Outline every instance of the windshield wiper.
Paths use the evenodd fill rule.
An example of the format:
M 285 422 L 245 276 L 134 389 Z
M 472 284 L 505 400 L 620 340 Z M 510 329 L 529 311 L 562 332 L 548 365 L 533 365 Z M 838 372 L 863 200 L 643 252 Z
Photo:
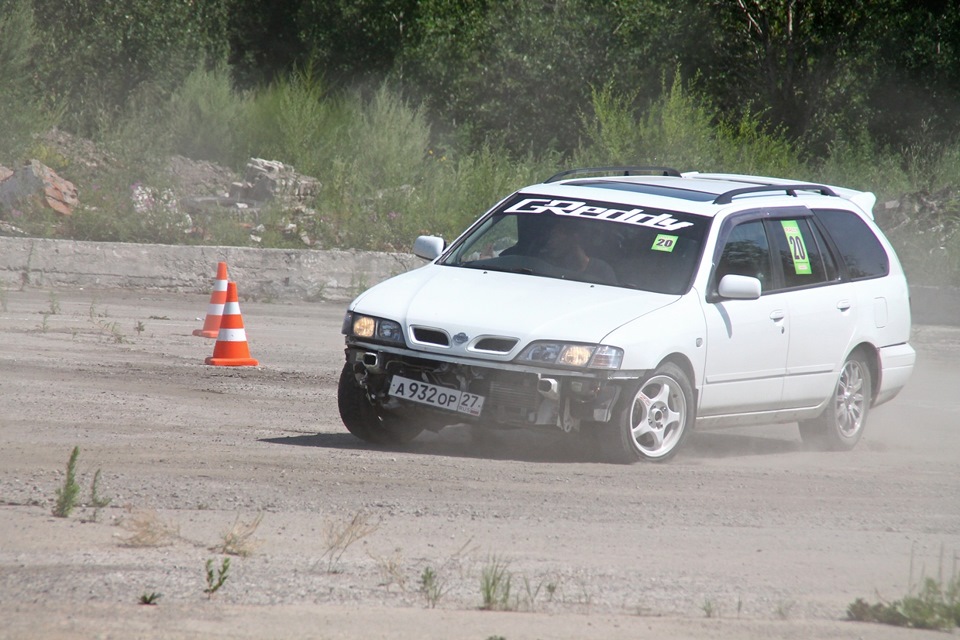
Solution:
M 535 273 L 533 269 L 527 267 L 492 265 L 488 263 L 484 264 L 476 264 L 481 261 L 475 261 L 474 262 L 460 263 L 456 266 L 473 269 L 498 272 L 515 273 L 529 275 L 531 275 Z

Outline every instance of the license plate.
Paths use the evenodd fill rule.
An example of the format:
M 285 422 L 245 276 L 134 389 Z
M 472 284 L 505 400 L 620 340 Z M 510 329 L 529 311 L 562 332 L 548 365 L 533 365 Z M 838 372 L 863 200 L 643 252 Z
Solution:
M 394 375 L 389 390 L 389 395 L 410 401 L 450 410 L 474 416 L 480 416 L 485 397 L 479 395 L 439 386 Z

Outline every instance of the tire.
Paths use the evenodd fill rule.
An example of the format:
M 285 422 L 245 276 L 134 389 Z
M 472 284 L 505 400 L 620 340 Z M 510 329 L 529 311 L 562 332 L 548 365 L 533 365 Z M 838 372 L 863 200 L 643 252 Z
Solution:
M 821 415 L 812 420 L 799 422 L 799 429 L 802 441 L 811 448 L 832 451 L 844 451 L 852 449 L 860 439 L 864 430 L 872 398 L 872 383 L 870 369 L 862 354 L 855 352 L 845 361 L 840 373 L 833 396 Z
M 338 386 L 338 407 L 341 418 L 348 431 L 359 439 L 373 444 L 389 446 L 403 445 L 408 443 L 421 433 L 422 428 L 413 424 L 401 417 L 387 411 L 371 402 L 366 391 L 357 381 L 352 365 L 348 362 L 342 370 Z
M 687 438 L 695 419 L 695 409 L 693 388 L 686 374 L 675 364 L 669 362 L 662 365 L 647 377 L 625 388 L 613 419 L 601 429 L 599 446 L 604 458 L 614 462 L 627 464 L 642 460 L 660 462 L 668 460 L 674 456 Z

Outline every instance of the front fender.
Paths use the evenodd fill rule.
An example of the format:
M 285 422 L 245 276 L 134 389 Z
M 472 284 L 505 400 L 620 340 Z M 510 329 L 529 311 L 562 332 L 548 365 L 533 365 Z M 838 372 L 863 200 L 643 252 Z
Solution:
M 628 322 L 611 332 L 604 339 L 602 343 L 622 348 L 625 356 L 620 370 L 637 372 L 653 370 L 665 360 L 678 355 L 688 361 L 695 379 L 690 382 L 699 388 L 703 375 L 706 351 L 706 328 L 702 310 L 698 302 L 699 293 L 694 288 L 675 302 Z

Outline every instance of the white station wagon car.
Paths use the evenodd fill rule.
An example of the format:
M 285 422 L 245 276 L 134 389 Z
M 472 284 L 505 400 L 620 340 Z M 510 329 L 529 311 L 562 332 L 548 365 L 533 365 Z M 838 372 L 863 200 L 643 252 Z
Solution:
M 567 171 L 510 195 L 484 214 L 448 247 L 440 237 L 418 237 L 413 252 L 430 263 L 369 288 L 350 304 L 345 318 L 346 360 L 337 391 L 341 418 L 349 431 L 367 442 L 394 445 L 406 443 L 424 430 L 471 422 L 478 428 L 539 428 L 581 435 L 611 461 L 666 460 L 677 452 L 693 428 L 798 422 L 802 442 L 822 449 L 850 450 L 862 436 L 870 408 L 893 398 L 907 382 L 914 366 L 908 286 L 894 250 L 872 219 L 874 194 L 831 186 L 744 175 L 685 173 L 663 167 L 605 167 Z

